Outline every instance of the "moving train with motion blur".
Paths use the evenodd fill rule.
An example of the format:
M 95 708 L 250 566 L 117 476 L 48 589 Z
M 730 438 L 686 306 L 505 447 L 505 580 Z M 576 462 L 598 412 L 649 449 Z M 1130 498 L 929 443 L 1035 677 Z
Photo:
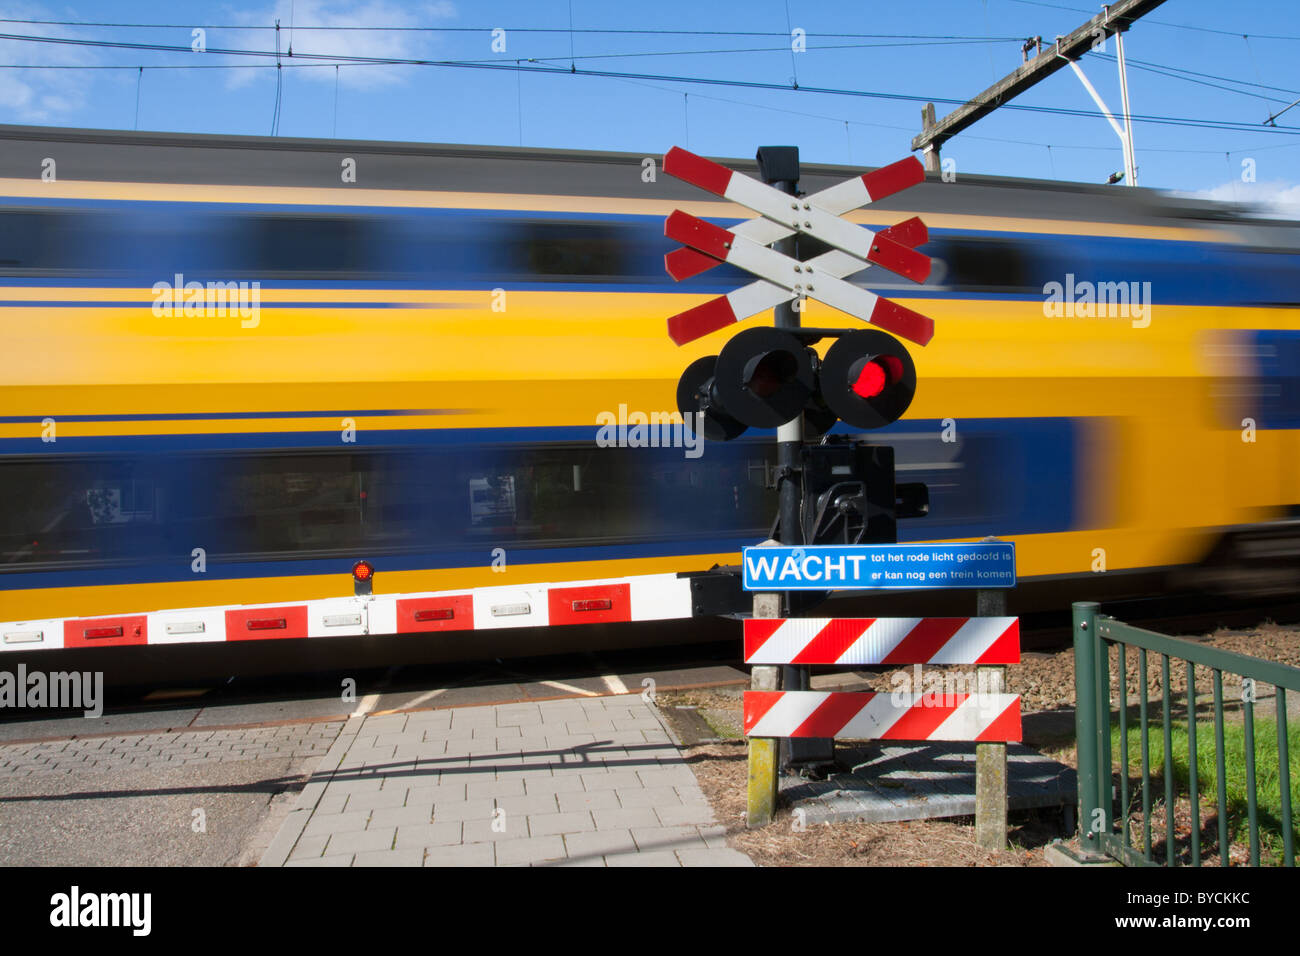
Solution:
M 480 592 L 596 581 L 608 586 L 738 563 L 740 548 L 766 539 L 776 509 L 774 432 L 756 431 L 697 449 L 598 442 L 602 420 L 675 411 L 677 379 L 693 360 L 716 353 L 733 328 L 679 347 L 667 337 L 665 318 L 750 281 L 726 264 L 678 285 L 664 273 L 664 217 L 676 208 L 727 226 L 751 214 L 666 175 L 641 155 L 433 145 L 0 127 L 0 625 L 6 650 L 154 642 L 154 612 L 191 614 L 198 630 L 166 630 L 170 640 L 203 639 L 203 612 L 351 598 L 353 564 L 370 562 L 375 596 Z M 852 280 L 935 320 L 933 341 L 914 348 L 917 392 L 904 418 L 864 437 L 894 446 L 899 480 L 928 485 L 930 514 L 898 524 L 901 541 L 975 540 L 991 535 L 1017 543 L 1017 612 L 1033 603 L 1183 587 L 1293 588 L 1300 532 L 1300 224 L 1130 188 L 963 176 L 930 180 L 848 215 L 875 228 L 920 216 L 929 228 L 930 277 L 920 286 L 874 268 Z M 804 164 L 801 190 L 812 193 L 862 171 Z M 270 612 L 239 619 L 292 637 L 317 633 Z M 538 654 L 583 630 L 550 627 L 526 635 Z M 809 301 L 805 326 L 860 324 Z M 1102 287 L 1130 293 L 1099 309 L 1082 290 Z M 434 623 L 458 620 L 452 605 L 423 612 Z M 486 645 L 459 643 L 455 654 L 482 654 Z M 609 611 L 607 598 L 571 602 Z M 724 161 L 753 176 L 753 162 Z

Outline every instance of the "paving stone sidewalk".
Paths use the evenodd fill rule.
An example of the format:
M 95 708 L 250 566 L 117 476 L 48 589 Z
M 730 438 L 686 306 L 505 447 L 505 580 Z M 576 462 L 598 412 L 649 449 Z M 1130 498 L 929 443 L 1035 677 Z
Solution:
M 634 695 L 509 704 L 354 718 L 347 722 L 262 859 L 261 866 L 478 866 L 537 865 L 630 866 L 752 866 L 747 856 L 726 846 L 724 834 L 693 774 L 670 739 L 652 704 Z

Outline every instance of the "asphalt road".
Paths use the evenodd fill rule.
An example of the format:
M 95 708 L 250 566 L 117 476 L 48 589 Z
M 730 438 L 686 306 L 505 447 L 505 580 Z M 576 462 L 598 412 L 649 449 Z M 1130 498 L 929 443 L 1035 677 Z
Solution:
M 144 867 L 149 866 L 255 866 L 319 757 L 264 759 L 162 769 L 104 771 L 75 774 L 54 772 L 0 776 L 0 866 Z

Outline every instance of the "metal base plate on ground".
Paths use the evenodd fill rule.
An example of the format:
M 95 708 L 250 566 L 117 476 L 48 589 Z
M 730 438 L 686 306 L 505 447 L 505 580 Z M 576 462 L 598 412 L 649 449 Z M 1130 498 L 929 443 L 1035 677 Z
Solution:
M 836 749 L 837 764 L 853 769 L 834 773 L 824 780 L 810 780 L 795 776 L 782 776 L 778 784 L 782 803 L 804 811 L 806 823 L 887 822 L 975 815 L 975 743 L 900 743 L 875 741 Z M 1008 744 L 1007 759 L 1010 810 L 1075 806 L 1077 794 L 1075 771 L 1020 744 Z

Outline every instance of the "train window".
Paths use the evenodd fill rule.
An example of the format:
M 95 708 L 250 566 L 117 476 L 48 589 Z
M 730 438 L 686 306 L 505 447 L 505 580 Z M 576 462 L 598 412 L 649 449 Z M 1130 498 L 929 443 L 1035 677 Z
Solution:
M 13 506 L 0 509 L 0 573 L 40 567 L 189 563 L 192 548 L 204 547 L 209 560 L 283 560 L 342 555 L 471 550 L 493 547 L 540 548 L 685 540 L 732 541 L 764 532 L 776 499 L 762 479 L 772 465 L 771 443 L 736 442 L 698 459 L 685 459 L 680 448 L 599 448 L 587 443 L 354 452 L 269 453 L 0 461 L 0 499 Z
M 709 551 L 729 550 L 765 537 L 778 502 L 767 482 L 776 461 L 771 440 L 745 438 L 711 446 L 700 459 L 685 458 L 680 448 L 602 448 L 586 442 L 355 451 L 276 452 L 0 460 L 0 573 L 42 568 L 146 565 L 189 568 L 192 549 L 202 546 L 213 563 L 467 552 L 459 561 L 476 561 L 494 548 L 531 549 L 619 546 L 624 554 L 651 553 L 668 542 Z M 993 521 L 1008 533 L 1047 533 L 1072 527 L 1076 442 L 1069 418 L 969 422 L 957 444 L 936 443 L 933 432 L 892 431 L 900 481 L 924 481 L 930 489 L 931 513 L 927 519 L 899 524 L 904 540 L 978 537 Z
M 13 570 L 29 564 L 67 564 L 150 555 L 158 551 L 161 528 L 156 468 L 150 461 L 21 460 L 4 462 L 0 469 L 0 499 L 7 503 L 0 511 L 0 570 Z
M 1300 333 L 1289 330 L 1255 330 L 1239 334 L 1244 343 L 1240 353 L 1249 357 L 1254 373 L 1237 386 L 1245 394 L 1236 401 L 1249 407 L 1260 429 L 1292 429 L 1300 427 Z
M 89 267 L 93 265 L 87 258 L 84 239 L 89 213 L 68 211 L 0 209 L 0 270 L 7 271 L 45 270 Z
M 513 526 L 518 519 L 518 508 L 516 502 L 514 476 L 507 474 L 473 478 L 469 482 L 471 528 L 486 527 Z
M 534 275 L 581 280 L 626 275 L 628 270 L 627 237 L 624 229 L 607 223 L 535 221 L 518 225 L 515 237 L 510 242 L 514 269 Z
M 953 288 L 1013 291 L 1024 291 L 1032 286 L 1026 250 L 1017 241 L 991 238 L 941 238 L 922 248 L 928 255 L 942 263 L 943 271 L 937 278 L 940 283 Z
M 275 215 L 242 220 L 237 224 L 236 239 L 242 234 L 247 261 L 240 264 L 241 269 L 269 273 L 353 273 L 366 271 L 373 261 L 374 246 L 382 232 L 374 220 L 352 216 Z
M 130 477 L 116 480 L 96 480 L 84 491 L 91 524 L 117 524 L 133 521 L 151 521 L 155 519 L 155 505 L 154 482 L 150 480 L 139 481 Z

